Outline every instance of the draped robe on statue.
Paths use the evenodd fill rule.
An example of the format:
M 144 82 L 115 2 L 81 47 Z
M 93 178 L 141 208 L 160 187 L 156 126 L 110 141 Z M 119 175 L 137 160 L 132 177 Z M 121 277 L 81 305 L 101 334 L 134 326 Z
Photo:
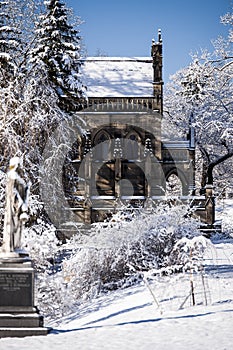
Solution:
M 15 157 L 10 160 L 10 168 L 7 174 L 6 197 L 6 204 L 4 221 L 3 242 L 2 251 L 5 253 L 18 252 L 21 248 L 21 244 L 22 232 L 24 224 L 28 219 L 27 210 L 28 212 L 28 203 L 29 187 L 23 178 L 23 174 L 22 170 L 20 166 L 20 159 L 17 157 Z

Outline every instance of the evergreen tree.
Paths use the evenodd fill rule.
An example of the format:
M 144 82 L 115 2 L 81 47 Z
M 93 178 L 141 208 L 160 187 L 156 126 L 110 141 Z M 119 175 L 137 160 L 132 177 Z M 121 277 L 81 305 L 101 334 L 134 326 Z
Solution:
M 0 4 L 0 87 L 2 88 L 8 85 L 8 82 L 11 81 L 15 73 L 17 65 L 16 66 L 17 57 L 19 57 L 20 37 L 20 32 L 16 25 L 14 18 L 10 15 L 12 15 L 12 11 L 11 11 L 13 3 L 9 0 L 10 1 L 1 1 Z
M 36 40 L 34 49 L 31 51 L 32 61 L 35 65 L 35 69 L 39 72 L 45 71 L 47 75 L 49 83 L 56 93 L 58 97 L 58 104 L 63 110 L 70 111 L 77 109 L 79 105 L 79 99 L 84 97 L 84 89 L 80 77 L 80 68 L 81 64 L 80 59 L 80 43 L 81 39 L 78 31 L 73 25 L 69 24 L 70 14 L 70 10 L 66 7 L 64 3 L 59 0 L 50 0 L 44 2 L 46 6 L 46 13 L 40 16 L 40 20 L 36 29 Z
M 6 171 L 10 157 L 24 155 L 25 165 L 28 172 L 32 173 L 31 178 L 36 178 L 36 174 L 41 153 L 46 139 L 45 135 L 48 135 L 53 125 L 59 123 L 59 119 L 63 114 L 57 104 L 57 97 L 54 90 L 49 85 L 47 76 L 45 74 L 39 77 L 29 60 L 30 49 L 34 42 L 33 31 L 35 17 L 38 17 L 39 7 L 41 4 L 40 0 L 36 2 L 33 0 L 8 0 L 4 1 L 0 0 L 0 168 Z M 35 179 L 31 179 L 33 184 Z

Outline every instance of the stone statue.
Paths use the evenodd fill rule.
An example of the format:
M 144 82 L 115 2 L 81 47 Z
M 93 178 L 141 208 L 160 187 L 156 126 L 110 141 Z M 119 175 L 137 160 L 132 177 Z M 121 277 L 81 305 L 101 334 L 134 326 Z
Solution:
M 18 157 L 15 157 L 10 160 L 9 170 L 7 174 L 6 195 L 6 201 L 4 222 L 3 239 L 2 252 L 5 254 L 14 255 L 14 253 L 20 255 L 21 245 L 21 241 L 22 231 L 25 223 L 28 219 L 28 213 L 27 215 L 28 208 L 29 186 L 23 178 L 22 160 Z

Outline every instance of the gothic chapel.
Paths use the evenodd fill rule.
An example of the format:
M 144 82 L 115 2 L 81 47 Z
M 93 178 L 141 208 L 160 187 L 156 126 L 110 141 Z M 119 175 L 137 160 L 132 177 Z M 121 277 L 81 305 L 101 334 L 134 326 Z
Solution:
M 103 220 L 124 205 L 131 206 L 132 210 L 148 204 L 155 205 L 157 201 L 165 200 L 167 194 L 177 196 L 184 200 L 195 196 L 195 149 L 193 133 L 189 133 L 187 140 L 175 141 L 168 139 L 162 140 L 163 96 L 163 83 L 162 72 L 163 62 L 161 33 L 159 30 L 157 43 L 152 39 L 151 57 L 88 57 L 83 61 L 82 70 L 83 80 L 87 87 L 88 103 L 80 113 L 87 126 L 86 135 L 77 140 L 71 153 L 70 166 L 74 174 L 65 183 L 65 189 L 66 197 L 72 210 L 76 213 L 78 222 L 91 223 Z M 206 207 L 206 197 L 198 212 L 204 222 L 212 223 L 213 218 L 208 218 Z

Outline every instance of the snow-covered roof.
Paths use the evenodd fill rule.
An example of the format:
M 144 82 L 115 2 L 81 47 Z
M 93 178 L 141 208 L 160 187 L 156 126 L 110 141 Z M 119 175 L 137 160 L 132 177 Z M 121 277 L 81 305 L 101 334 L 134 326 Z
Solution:
M 153 97 L 153 84 L 152 86 L 153 72 L 152 61 L 151 57 L 136 57 L 132 58 L 122 57 L 89 57 L 83 61 L 82 72 L 83 82 L 87 87 L 87 97 Z

